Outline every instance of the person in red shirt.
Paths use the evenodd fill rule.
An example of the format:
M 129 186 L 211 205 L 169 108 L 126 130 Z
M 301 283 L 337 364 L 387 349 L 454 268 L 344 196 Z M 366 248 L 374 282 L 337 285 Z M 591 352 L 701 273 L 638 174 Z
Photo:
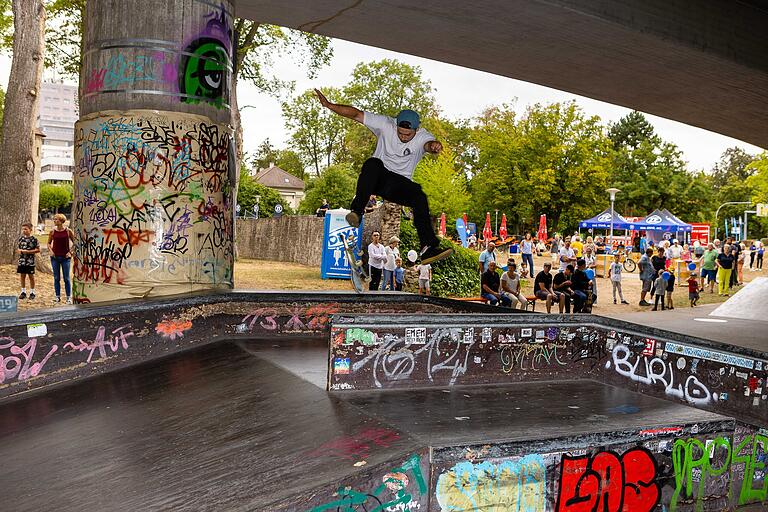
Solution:
M 71 252 L 71 247 L 70 243 L 75 243 L 74 235 L 71 229 L 65 227 L 66 217 L 62 214 L 57 214 L 53 217 L 55 228 L 49 233 L 47 246 L 51 254 L 51 262 L 54 278 L 54 286 L 55 296 L 54 303 L 60 303 L 61 287 L 60 278 L 63 277 L 65 288 L 67 304 L 72 304 L 72 297 L 70 276 Z
M 696 273 L 693 271 L 687 281 L 688 286 L 689 298 L 691 307 L 695 307 L 697 302 L 699 298 L 699 286 L 698 282 L 696 278 Z

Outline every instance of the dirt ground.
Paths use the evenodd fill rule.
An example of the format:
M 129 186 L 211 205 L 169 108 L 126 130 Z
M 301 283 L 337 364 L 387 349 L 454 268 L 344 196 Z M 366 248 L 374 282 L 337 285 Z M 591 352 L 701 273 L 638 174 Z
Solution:
M 242 259 L 235 263 L 235 288 L 240 289 L 263 290 L 336 290 L 351 291 L 351 285 L 348 280 L 322 279 L 318 268 L 290 263 Z M 638 305 L 640 293 L 640 282 L 637 271 L 623 274 L 622 288 L 629 305 L 613 304 L 610 284 L 606 278 L 597 278 L 599 300 L 593 309 L 593 313 L 614 317 L 620 317 L 622 313 L 642 311 L 648 309 Z M 19 311 L 51 307 L 54 296 L 52 275 L 41 272 L 39 268 L 36 277 L 37 298 L 33 301 L 27 300 L 19 300 Z M 0 265 L 0 295 L 18 295 L 20 288 L 15 265 Z M 687 287 L 676 287 L 673 297 L 675 308 L 689 307 Z M 704 291 L 698 304 L 723 302 L 725 298 Z M 745 282 L 763 274 L 744 269 Z M 548 257 L 534 257 L 535 270 L 539 270 Z M 532 279 L 524 281 L 523 291 L 528 295 L 532 294 Z M 537 305 L 536 311 L 545 312 L 543 305 Z

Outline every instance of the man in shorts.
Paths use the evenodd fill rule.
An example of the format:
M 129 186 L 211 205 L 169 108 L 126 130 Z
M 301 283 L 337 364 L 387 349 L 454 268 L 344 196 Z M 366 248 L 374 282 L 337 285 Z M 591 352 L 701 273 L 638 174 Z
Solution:
M 551 313 L 551 307 L 553 302 L 557 301 L 559 304 L 559 311 L 562 315 L 564 309 L 565 303 L 564 304 L 565 295 L 556 295 L 552 287 L 553 278 L 550 273 L 551 267 L 551 263 L 547 262 L 543 264 L 543 270 L 538 273 L 535 279 L 534 284 L 535 296 L 539 299 L 545 301 L 548 314 Z
M 373 156 L 364 163 L 356 185 L 356 194 L 350 207 L 351 211 L 345 218 L 352 227 L 359 227 L 368 199 L 376 194 L 387 200 L 413 209 L 413 219 L 421 244 L 420 260 L 422 264 L 428 264 L 445 258 L 453 254 L 453 248 L 441 249 L 433 228 L 427 198 L 420 185 L 412 181 L 414 169 L 426 153 L 437 155 L 442 151 L 442 144 L 429 132 L 420 126 L 420 115 L 412 110 L 403 110 L 394 118 L 362 111 L 352 106 L 330 103 L 320 90 L 314 89 L 321 104 L 335 113 L 363 124 L 377 137 L 377 144 Z
M 40 253 L 39 242 L 32 234 L 32 223 L 26 223 L 22 225 L 22 233 L 18 240 L 16 252 L 19 256 L 17 268 L 17 272 L 20 277 L 21 292 L 18 298 L 33 300 L 36 298 L 35 282 L 35 254 Z M 30 292 L 27 296 L 26 289 L 26 279 L 28 275 L 30 283 Z
M 719 253 L 713 243 L 708 243 L 707 248 L 699 261 L 701 265 L 700 290 L 704 289 L 705 278 L 709 285 L 709 292 L 714 294 L 714 287 L 717 275 L 717 270 L 716 261 Z

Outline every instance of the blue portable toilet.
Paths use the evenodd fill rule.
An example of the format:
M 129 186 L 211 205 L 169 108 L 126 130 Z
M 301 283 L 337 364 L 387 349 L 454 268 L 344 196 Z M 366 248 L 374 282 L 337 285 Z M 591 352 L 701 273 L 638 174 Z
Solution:
M 326 279 L 332 278 L 339 279 L 349 279 L 351 275 L 351 267 L 346 254 L 342 240 L 341 235 L 346 237 L 355 236 L 357 249 L 361 249 L 362 243 L 363 223 L 357 228 L 350 227 L 345 218 L 349 210 L 343 209 L 327 210 L 325 215 L 323 245 L 321 263 L 321 278 Z

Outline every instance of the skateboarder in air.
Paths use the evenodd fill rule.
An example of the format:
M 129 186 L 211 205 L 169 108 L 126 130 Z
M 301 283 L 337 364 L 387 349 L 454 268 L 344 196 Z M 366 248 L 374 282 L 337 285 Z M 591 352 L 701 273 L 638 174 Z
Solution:
M 352 106 L 330 103 L 319 89 L 314 90 L 323 106 L 340 115 L 364 124 L 377 138 L 377 145 L 372 157 L 365 162 L 357 182 L 356 193 L 351 205 L 351 211 L 346 217 L 347 222 L 353 227 L 359 226 L 367 201 L 371 195 L 378 195 L 389 201 L 413 208 L 414 222 L 422 247 L 420 258 L 422 264 L 428 264 L 445 258 L 453 254 L 453 249 L 439 249 L 439 241 L 432 227 L 427 198 L 419 185 L 411 180 L 415 168 L 425 153 L 439 154 L 442 150 L 442 144 L 428 131 L 419 127 L 420 121 L 419 114 L 412 110 L 403 110 L 394 118 L 362 111 Z

